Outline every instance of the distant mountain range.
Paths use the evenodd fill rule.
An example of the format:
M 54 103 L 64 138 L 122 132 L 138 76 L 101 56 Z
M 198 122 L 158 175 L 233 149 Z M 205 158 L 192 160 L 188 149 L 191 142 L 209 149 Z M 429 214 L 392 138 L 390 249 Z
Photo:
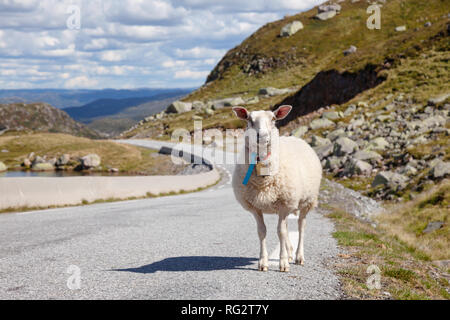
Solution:
M 174 101 L 182 98 L 185 95 L 181 95 L 159 100 L 153 100 L 136 106 L 132 106 L 124 109 L 118 113 L 109 116 L 97 118 L 88 124 L 86 125 L 90 128 L 106 134 L 111 137 L 113 137 L 128 129 L 141 120 L 149 116 L 160 112 L 166 109 L 169 104 Z
M 78 121 L 85 123 L 89 123 L 94 120 L 102 117 L 114 115 L 128 108 L 137 106 L 148 102 L 164 100 L 187 94 L 189 91 L 178 90 L 171 92 L 157 94 L 152 96 L 142 97 L 135 97 L 119 99 L 99 99 L 79 107 L 72 107 L 64 109 L 71 117 Z M 155 112 L 162 111 L 159 110 Z
M 145 117 L 162 111 L 173 101 L 181 98 L 190 93 L 193 89 L 159 89 L 143 88 L 145 89 L 123 90 L 108 89 L 100 90 L 81 90 L 47 89 L 7 90 L 0 90 L 0 104 L 15 104 L 14 110 L 20 114 L 20 105 L 50 105 L 63 110 L 65 115 L 85 124 L 84 128 L 91 132 L 96 131 L 111 137 L 116 135 L 127 129 Z M 41 127 L 47 130 L 47 126 L 33 126 L 33 130 L 37 127 Z M 18 124 L 19 128 L 23 128 L 23 124 Z M 15 127 L 11 122 L 9 128 Z
M 150 88 L 140 88 L 138 89 L 103 89 L 99 90 L 79 89 L 78 90 L 64 89 L 0 89 L 0 103 L 10 103 L 21 102 L 25 103 L 40 102 L 44 102 L 58 108 L 63 108 L 81 106 L 85 105 L 99 99 L 119 99 L 138 98 L 151 97 L 163 94 L 186 94 L 194 89 L 180 89 L 176 88 L 172 89 Z

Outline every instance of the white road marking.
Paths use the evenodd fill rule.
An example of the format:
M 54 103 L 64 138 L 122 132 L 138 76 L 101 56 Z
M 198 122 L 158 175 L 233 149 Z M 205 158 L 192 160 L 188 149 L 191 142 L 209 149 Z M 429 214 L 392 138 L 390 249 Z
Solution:
M 268 262 L 269 266 L 279 266 L 279 262 L 280 250 L 279 244 L 278 244 L 275 250 L 273 250 L 269 256 L 269 260 Z M 292 231 L 290 232 L 289 233 L 289 238 L 294 248 L 293 253 L 294 254 L 295 254 L 297 247 L 299 238 L 299 234 L 298 231 Z

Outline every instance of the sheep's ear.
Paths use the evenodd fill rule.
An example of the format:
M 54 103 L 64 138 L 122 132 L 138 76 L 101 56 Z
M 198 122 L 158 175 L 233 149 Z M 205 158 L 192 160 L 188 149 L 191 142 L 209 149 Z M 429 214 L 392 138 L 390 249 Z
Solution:
M 290 112 L 292 110 L 292 106 L 288 105 L 283 105 L 279 107 L 274 111 L 273 112 L 276 119 L 277 120 L 281 120 L 285 118 Z
M 234 113 L 235 113 L 237 117 L 243 120 L 247 120 L 248 118 L 248 111 L 243 107 L 233 107 L 232 109 Z

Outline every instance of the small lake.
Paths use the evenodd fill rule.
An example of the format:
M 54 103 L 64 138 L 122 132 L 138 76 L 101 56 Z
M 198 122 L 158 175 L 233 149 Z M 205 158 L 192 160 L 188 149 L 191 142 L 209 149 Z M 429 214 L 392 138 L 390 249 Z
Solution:
M 5 172 L 0 172 L 0 178 L 5 177 L 5 178 L 12 177 L 62 177 L 85 176 L 130 176 L 130 174 L 117 173 L 99 172 L 93 172 L 87 173 L 89 172 L 67 171 L 44 171 L 40 172 L 32 171 L 7 171 Z

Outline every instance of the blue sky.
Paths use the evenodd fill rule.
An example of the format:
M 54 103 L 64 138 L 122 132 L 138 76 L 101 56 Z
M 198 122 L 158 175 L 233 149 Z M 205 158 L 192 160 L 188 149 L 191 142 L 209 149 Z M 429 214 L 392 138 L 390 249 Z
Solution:
M 265 23 L 279 19 L 285 15 L 298 13 L 325 1 L 322 0 L 217 0 L 123 0 L 119 1 L 111 0 L 0 0 L 0 89 L 47 88 L 93 88 L 184 87 L 195 87 L 203 84 L 209 72 L 227 51 L 238 44 Z M 71 5 L 80 9 L 80 26 L 79 30 L 68 28 L 68 21 L 76 25 L 76 13 Z

